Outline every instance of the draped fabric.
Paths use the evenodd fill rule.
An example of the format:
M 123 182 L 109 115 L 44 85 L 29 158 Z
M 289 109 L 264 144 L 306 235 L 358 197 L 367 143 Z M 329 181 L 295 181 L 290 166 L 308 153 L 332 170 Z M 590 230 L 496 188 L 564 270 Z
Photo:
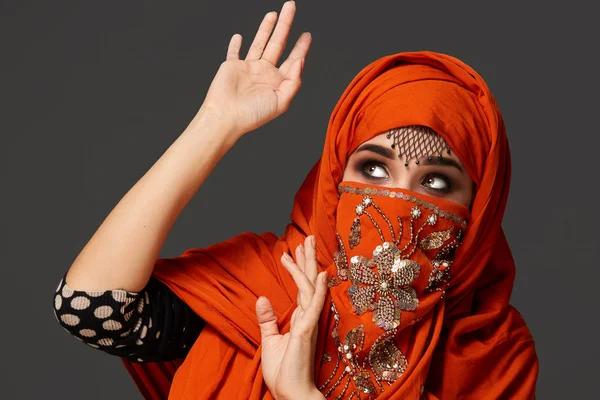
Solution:
M 348 85 L 335 107 L 329 121 L 322 156 L 309 173 L 295 196 L 291 219 L 283 235 L 243 233 L 205 248 L 193 248 L 174 258 L 158 258 L 153 274 L 188 304 L 207 324 L 185 360 L 168 363 L 125 364 L 146 398 L 195 399 L 214 398 L 265 399 L 272 398 L 263 381 L 260 365 L 260 334 L 255 315 L 255 301 L 264 294 L 273 304 L 281 330 L 287 332 L 297 293 L 295 284 L 279 260 L 283 252 L 291 254 L 307 235 L 315 235 L 319 266 L 331 276 L 337 274 L 333 255 L 339 250 L 337 216 L 340 199 L 338 189 L 348 157 L 360 144 L 389 129 L 411 125 L 425 125 L 439 133 L 462 162 L 476 185 L 476 192 L 470 209 L 468 225 L 454 254 L 451 278 L 444 296 L 437 299 L 410 329 L 411 335 L 400 350 L 407 356 L 408 367 L 395 382 L 376 397 L 393 399 L 514 398 L 534 398 L 538 367 L 534 343 L 523 317 L 509 304 L 515 273 L 515 265 L 501 225 L 507 199 L 511 172 L 510 155 L 504 123 L 495 99 L 479 74 L 460 60 L 444 54 L 422 51 L 387 55 L 367 65 Z M 333 308 L 326 307 L 321 314 L 316 354 L 315 378 L 317 386 L 330 371 L 321 358 L 332 338 L 331 327 Z M 336 310 L 343 322 L 357 317 L 350 306 Z M 350 301 L 348 296 L 339 296 L 338 301 Z

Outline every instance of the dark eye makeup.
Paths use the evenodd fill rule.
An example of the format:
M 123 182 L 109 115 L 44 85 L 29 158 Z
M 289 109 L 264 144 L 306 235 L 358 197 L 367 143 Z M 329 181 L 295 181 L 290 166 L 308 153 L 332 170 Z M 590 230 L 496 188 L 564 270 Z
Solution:
M 430 172 L 423 176 L 420 184 L 425 190 L 434 195 L 445 195 L 449 193 L 453 190 L 453 182 L 451 178 L 445 174 L 438 172 Z M 363 175 L 368 180 L 379 183 L 390 178 L 390 174 L 386 164 L 372 159 L 367 159 L 358 163 L 357 167 L 357 171 Z
M 389 178 L 389 173 L 385 164 L 371 160 L 367 160 L 362 162 L 359 168 L 361 173 L 368 179 L 381 180 Z
M 430 173 L 425 176 L 421 182 L 421 186 L 434 191 L 438 193 L 446 194 L 452 191 L 453 188 L 452 181 L 449 177 L 443 174 L 439 173 Z

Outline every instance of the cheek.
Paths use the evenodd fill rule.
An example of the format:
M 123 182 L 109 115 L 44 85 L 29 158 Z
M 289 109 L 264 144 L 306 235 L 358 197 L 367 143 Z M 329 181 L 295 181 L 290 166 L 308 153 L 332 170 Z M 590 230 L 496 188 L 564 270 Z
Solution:
M 365 183 L 372 183 L 372 181 L 365 177 L 366 176 L 359 171 L 358 171 L 355 166 L 350 166 L 349 164 L 344 171 L 342 179 L 344 181 L 351 181 Z
M 343 181 L 350 180 L 356 180 L 356 177 L 357 173 L 349 166 L 347 166 L 344 171 L 342 179 Z
M 476 193 L 476 187 L 475 185 L 471 180 L 470 185 L 468 192 L 465 196 L 465 203 L 464 205 L 470 209 L 471 209 L 472 204 Z
M 461 190 L 454 195 L 450 200 L 452 200 L 458 203 L 463 205 L 468 208 L 470 208 L 473 197 L 473 192 L 471 187 L 467 188 Z

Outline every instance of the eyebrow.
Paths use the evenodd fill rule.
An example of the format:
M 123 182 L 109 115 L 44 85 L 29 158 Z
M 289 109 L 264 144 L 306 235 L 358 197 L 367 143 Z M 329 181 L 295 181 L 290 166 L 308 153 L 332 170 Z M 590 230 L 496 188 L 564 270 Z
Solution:
M 453 159 L 444 157 L 436 156 L 431 156 L 431 160 L 427 160 L 427 158 L 426 157 L 425 162 L 429 165 L 445 166 L 449 166 L 453 167 L 457 169 L 462 173 L 464 172 L 463 168 Z
M 389 148 L 374 144 L 365 144 L 361 146 L 356 150 L 356 153 L 364 151 L 371 151 L 391 160 L 396 160 L 397 158 L 394 153 L 394 151 Z
M 391 160 L 397 160 L 398 158 L 393 150 L 389 148 L 382 146 L 374 144 L 364 144 L 357 149 L 356 153 L 364 151 L 368 151 L 376 153 L 382 156 Z M 465 173 L 463 169 L 454 159 L 432 155 L 429 161 L 426 157 L 424 161 L 427 165 L 446 166 L 450 166 L 458 169 L 461 173 Z

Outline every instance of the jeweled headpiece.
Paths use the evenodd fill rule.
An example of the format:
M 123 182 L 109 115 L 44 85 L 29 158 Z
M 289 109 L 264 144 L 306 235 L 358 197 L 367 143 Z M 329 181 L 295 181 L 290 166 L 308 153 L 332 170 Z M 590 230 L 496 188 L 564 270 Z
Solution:
M 398 158 L 405 160 L 405 166 L 408 166 L 411 159 L 415 159 L 415 164 L 419 164 L 421 158 L 426 157 L 430 161 L 434 155 L 441 157 L 444 150 L 450 155 L 450 148 L 446 141 L 436 132 L 427 126 L 415 125 L 390 129 L 386 135 L 387 139 L 394 138 L 391 147 L 399 150 Z

